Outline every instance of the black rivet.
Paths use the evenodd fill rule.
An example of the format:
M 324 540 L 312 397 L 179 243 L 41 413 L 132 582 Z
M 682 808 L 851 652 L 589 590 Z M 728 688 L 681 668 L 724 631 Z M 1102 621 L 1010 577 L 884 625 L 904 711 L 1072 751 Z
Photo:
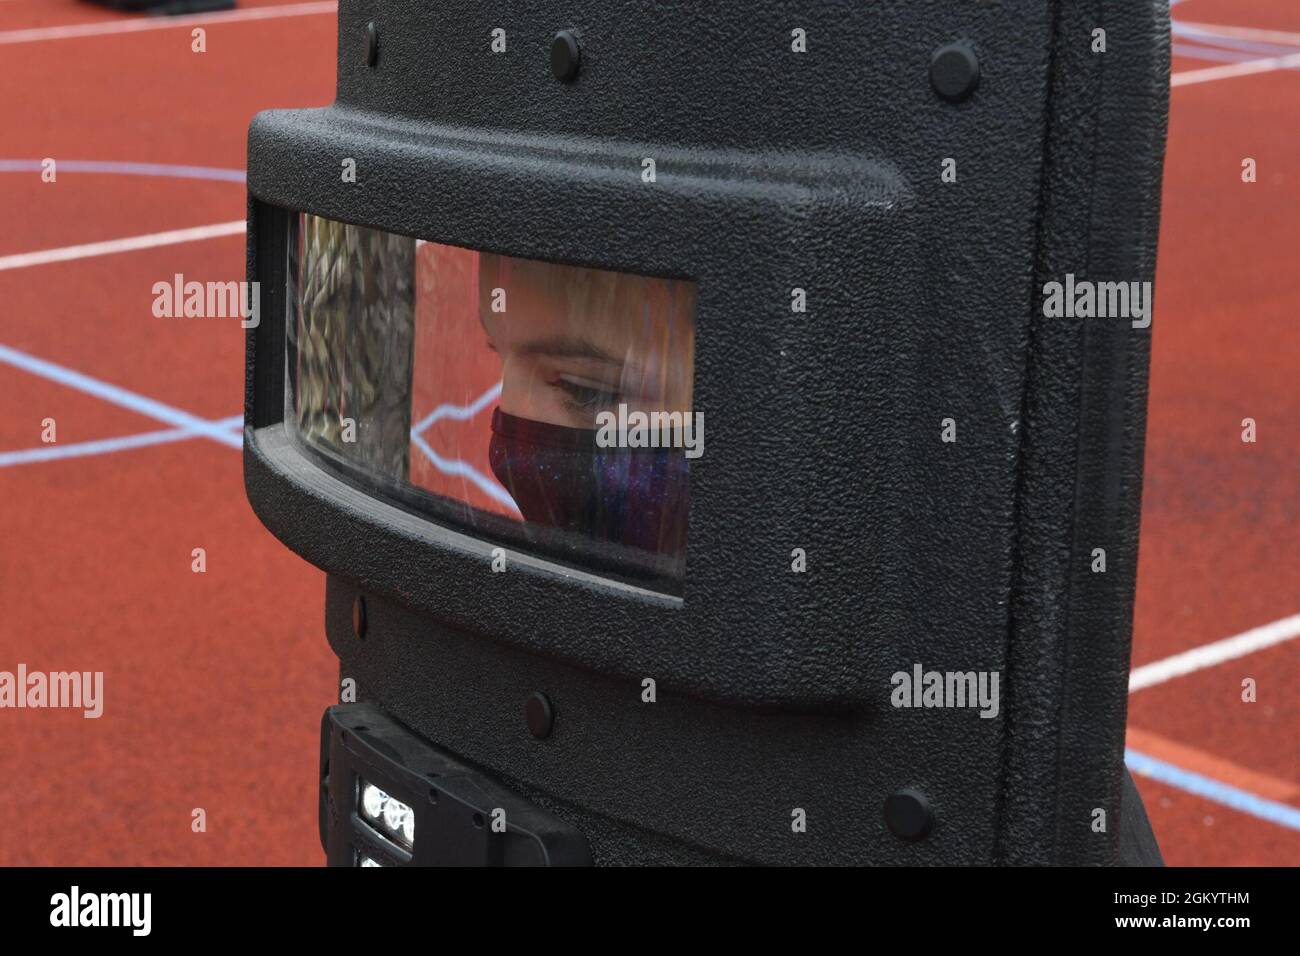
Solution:
M 378 39 L 377 28 L 374 21 L 369 21 L 366 26 L 365 31 L 365 40 L 366 62 L 369 67 L 376 67 L 378 56 Z
M 577 37 L 573 32 L 565 30 L 557 33 L 552 41 L 550 53 L 551 68 L 556 78 L 562 81 L 573 81 L 580 71 L 581 53 Z
M 352 620 L 354 632 L 358 639 L 365 639 L 367 628 L 367 621 L 366 606 L 364 597 L 359 595 L 355 600 L 352 611 Z
M 928 799 L 918 791 L 908 788 L 899 790 L 886 799 L 884 807 L 885 820 L 889 828 L 895 835 L 910 841 L 920 840 L 928 834 L 933 823 L 933 814 Z
M 952 102 L 958 102 L 967 98 L 975 91 L 980 79 L 980 66 L 972 45 L 967 41 L 959 41 L 939 47 L 932 55 L 930 70 L 930 80 L 935 91 L 942 97 Z
M 528 697 L 525 706 L 525 714 L 528 730 L 535 738 L 544 739 L 549 736 L 552 730 L 554 719 L 554 711 L 548 698 L 543 692 L 535 692 Z

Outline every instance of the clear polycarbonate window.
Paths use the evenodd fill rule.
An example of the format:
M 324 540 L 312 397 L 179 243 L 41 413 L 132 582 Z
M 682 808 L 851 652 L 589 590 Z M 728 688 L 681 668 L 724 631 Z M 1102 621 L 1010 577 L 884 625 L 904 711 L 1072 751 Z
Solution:
M 286 420 L 305 444 L 371 492 L 478 533 L 603 572 L 675 591 L 684 571 L 690 464 L 704 453 L 703 416 L 692 409 L 695 283 L 490 254 L 301 214 L 292 218 L 289 239 Z

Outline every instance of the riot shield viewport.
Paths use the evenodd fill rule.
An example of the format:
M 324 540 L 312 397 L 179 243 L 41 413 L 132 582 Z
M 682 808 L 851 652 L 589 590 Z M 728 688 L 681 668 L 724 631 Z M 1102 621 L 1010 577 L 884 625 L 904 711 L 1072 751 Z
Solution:
M 328 574 L 325 631 L 340 660 L 341 700 L 322 720 L 321 836 L 331 864 L 449 863 L 1116 863 L 1156 236 L 1168 82 L 1168 13 L 1159 2 L 807 4 L 482 3 L 340 2 L 337 103 L 325 109 L 260 113 L 249 136 L 249 278 L 264 290 L 262 322 L 248 334 L 245 470 L 249 501 L 275 536 Z

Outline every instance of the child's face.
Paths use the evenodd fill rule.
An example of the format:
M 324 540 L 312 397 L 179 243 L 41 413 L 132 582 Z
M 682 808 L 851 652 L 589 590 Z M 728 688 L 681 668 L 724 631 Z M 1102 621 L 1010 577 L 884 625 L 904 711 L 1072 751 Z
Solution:
M 480 262 L 479 313 L 489 344 L 502 360 L 501 410 L 508 415 L 575 428 L 594 429 L 599 411 L 617 411 L 620 402 L 630 410 L 690 412 L 692 399 L 694 286 L 690 283 L 482 254 Z M 497 289 L 504 290 L 504 311 L 493 311 L 493 305 L 502 301 Z

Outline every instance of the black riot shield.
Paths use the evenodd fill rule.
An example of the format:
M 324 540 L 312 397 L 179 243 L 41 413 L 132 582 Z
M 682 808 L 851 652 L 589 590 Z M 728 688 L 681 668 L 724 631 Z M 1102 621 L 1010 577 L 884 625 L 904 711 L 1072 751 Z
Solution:
M 263 320 L 248 332 L 245 467 L 248 498 L 268 529 L 328 575 L 324 630 L 340 661 L 340 701 L 322 719 L 320 834 L 331 864 L 513 863 L 1110 864 L 1119 861 L 1124 729 L 1169 52 L 1166 5 L 1128 0 L 852 3 L 421 0 L 340 0 L 337 102 L 325 109 L 263 112 L 249 129 L 249 279 L 258 285 Z

